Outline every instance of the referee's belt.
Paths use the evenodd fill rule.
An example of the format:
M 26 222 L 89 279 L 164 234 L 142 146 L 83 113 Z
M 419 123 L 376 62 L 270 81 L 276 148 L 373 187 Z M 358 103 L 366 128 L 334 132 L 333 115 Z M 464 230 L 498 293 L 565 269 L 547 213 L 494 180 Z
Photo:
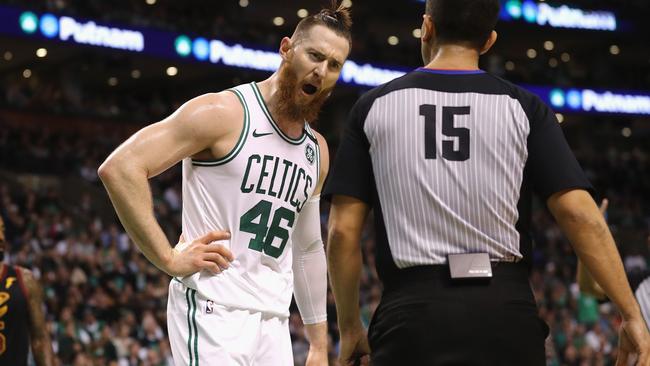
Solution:
M 469 254 L 454 255 L 448 257 L 455 257 L 444 264 L 424 265 L 410 267 L 399 269 L 384 279 L 384 286 L 387 288 L 399 285 L 405 281 L 425 281 L 430 280 L 436 282 L 440 281 L 445 282 L 461 282 L 466 281 L 488 282 L 494 278 L 505 278 L 528 281 L 529 267 L 525 262 L 513 256 L 511 257 L 495 259 L 489 258 L 486 253 L 467 253 Z
M 509 263 L 516 263 L 521 261 L 523 259 L 513 255 L 507 255 L 501 258 L 490 258 L 491 263 L 495 264 L 496 263 L 504 262 Z

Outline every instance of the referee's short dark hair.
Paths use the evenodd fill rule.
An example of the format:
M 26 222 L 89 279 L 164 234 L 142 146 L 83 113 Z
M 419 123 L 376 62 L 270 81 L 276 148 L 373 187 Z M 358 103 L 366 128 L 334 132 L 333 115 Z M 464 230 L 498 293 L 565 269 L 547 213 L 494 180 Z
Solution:
M 481 49 L 489 37 L 497 22 L 499 14 L 500 8 L 499 0 L 426 0 L 426 14 L 431 16 L 435 28 L 437 44 L 451 44 L 456 43 L 465 44 L 477 49 Z

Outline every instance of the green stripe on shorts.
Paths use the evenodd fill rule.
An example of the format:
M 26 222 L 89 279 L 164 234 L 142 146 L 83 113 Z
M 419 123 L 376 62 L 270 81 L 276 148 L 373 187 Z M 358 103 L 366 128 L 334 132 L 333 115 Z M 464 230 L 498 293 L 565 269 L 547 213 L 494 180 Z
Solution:
M 192 366 L 192 353 L 191 346 L 192 332 L 192 328 L 190 320 L 190 314 L 191 308 L 190 297 L 190 291 L 192 291 L 188 288 L 186 289 L 187 311 L 187 319 L 189 332 L 188 343 L 188 350 L 190 362 L 189 361 L 189 366 Z
M 196 290 L 191 290 L 192 292 L 193 312 L 192 317 L 192 321 L 194 328 L 194 350 L 195 362 L 195 366 L 199 366 L 198 349 L 198 333 L 196 321 L 196 312 L 197 308 L 196 303 Z

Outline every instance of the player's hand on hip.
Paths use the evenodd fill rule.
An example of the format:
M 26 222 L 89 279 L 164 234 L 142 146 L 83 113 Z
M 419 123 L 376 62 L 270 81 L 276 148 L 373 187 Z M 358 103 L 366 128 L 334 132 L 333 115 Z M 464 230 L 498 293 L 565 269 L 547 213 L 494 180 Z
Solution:
M 230 233 L 226 231 L 213 231 L 193 241 L 182 251 L 175 249 L 172 250 L 172 257 L 169 268 L 167 272 L 172 276 L 181 277 L 187 276 L 203 270 L 206 270 L 216 274 L 221 272 L 230 266 L 229 264 L 234 258 L 231 251 L 223 245 L 214 243 L 213 242 L 221 240 L 226 240 L 230 238 Z M 181 243 L 184 237 L 181 235 Z
M 342 329 L 340 333 L 340 343 L 339 362 L 341 366 L 358 366 L 356 365 L 366 366 L 370 365 L 370 349 L 365 329 L 359 324 L 352 329 L 346 330 Z
M 616 363 L 616 366 L 628 366 L 632 355 L 637 354 L 636 366 L 650 366 L 650 338 L 645 321 L 642 319 L 624 320 L 619 330 L 619 351 Z

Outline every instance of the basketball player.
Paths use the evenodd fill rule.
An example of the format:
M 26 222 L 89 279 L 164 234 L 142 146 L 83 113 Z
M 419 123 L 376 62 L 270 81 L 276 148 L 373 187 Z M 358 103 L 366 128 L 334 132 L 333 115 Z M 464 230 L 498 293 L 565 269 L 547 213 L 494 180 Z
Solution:
M 291 38 L 282 38 L 279 51 L 282 61 L 278 71 L 262 82 L 241 85 L 225 91 L 202 95 L 187 102 L 168 118 L 139 131 L 113 152 L 98 170 L 122 223 L 132 239 L 152 263 L 173 277 L 169 288 L 168 323 L 174 362 L 179 365 L 293 365 L 288 323 L 289 307 L 293 290 L 310 343 L 307 365 L 327 365 L 326 294 L 326 264 L 320 231 L 319 208 L 320 190 L 328 170 L 328 148 L 322 136 L 312 130 L 307 123 L 313 121 L 334 87 L 351 47 L 349 11 L 333 2 L 333 7 L 301 20 Z M 152 201 L 147 179 L 155 176 L 182 160 L 183 196 L 182 228 L 185 240 L 172 249 L 152 212 Z
M 11 266 L 3 263 L 6 245 L 4 221 L 0 215 L 0 365 L 26 366 L 28 359 L 28 349 L 30 342 L 36 366 L 54 365 L 52 345 L 47 330 L 43 310 L 42 290 L 40 285 L 29 270 L 18 266 Z

